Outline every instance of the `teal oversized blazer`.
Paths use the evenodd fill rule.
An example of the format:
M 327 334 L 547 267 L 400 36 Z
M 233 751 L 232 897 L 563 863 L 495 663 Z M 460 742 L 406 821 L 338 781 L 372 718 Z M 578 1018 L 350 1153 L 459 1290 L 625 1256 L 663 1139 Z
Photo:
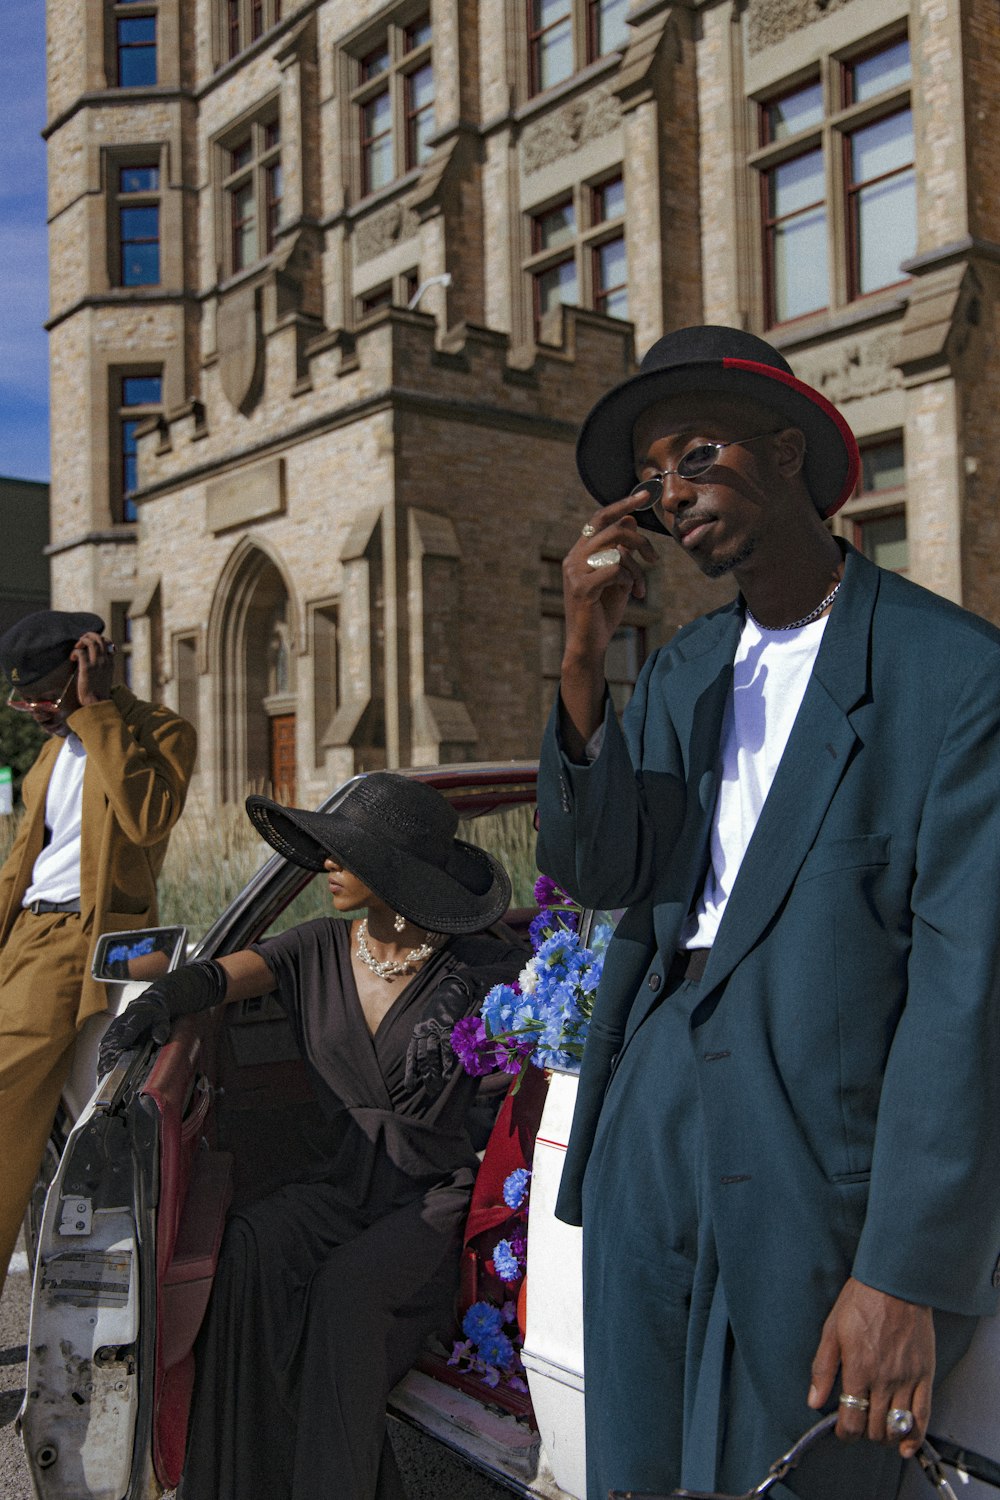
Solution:
M 804 1399 L 797 1383 L 784 1400 L 776 1368 L 808 1368 L 826 1316 L 848 1274 L 889 1293 L 953 1313 L 977 1316 L 996 1311 L 1000 1273 L 1000 631 L 847 549 L 845 575 L 793 730 L 725 911 L 691 1022 L 692 1055 L 703 1101 L 711 1210 L 730 1317 L 756 1385 L 797 1431 Z M 579 1224 L 582 1180 L 611 1070 L 623 1048 L 642 1045 L 642 1021 L 657 1000 L 649 978 L 663 979 L 707 869 L 722 720 L 744 610 L 738 600 L 690 625 L 647 661 L 621 725 L 609 707 L 600 755 L 589 767 L 571 762 L 560 749 L 556 710 L 545 733 L 540 776 L 538 865 L 589 907 L 626 908 L 608 950 L 581 1072 L 579 1096 L 557 1213 Z

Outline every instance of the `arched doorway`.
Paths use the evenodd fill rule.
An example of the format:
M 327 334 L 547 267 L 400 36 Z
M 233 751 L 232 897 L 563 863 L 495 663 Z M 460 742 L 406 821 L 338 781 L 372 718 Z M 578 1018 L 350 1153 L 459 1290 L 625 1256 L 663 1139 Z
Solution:
M 221 755 L 221 790 L 224 801 L 241 801 L 248 791 L 261 791 L 289 804 L 296 796 L 296 708 L 294 608 L 286 581 L 276 561 L 258 546 L 245 540 L 232 556 L 219 583 L 213 612 L 218 628 L 211 633 L 218 646 L 218 694 Z

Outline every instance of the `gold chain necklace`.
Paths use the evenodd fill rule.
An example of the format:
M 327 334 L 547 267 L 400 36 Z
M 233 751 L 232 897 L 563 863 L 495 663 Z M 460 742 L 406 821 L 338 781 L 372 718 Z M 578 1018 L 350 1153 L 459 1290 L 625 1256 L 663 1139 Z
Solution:
M 367 918 L 359 920 L 357 931 L 357 950 L 360 960 L 375 974 L 384 979 L 389 980 L 410 972 L 418 965 L 431 956 L 435 946 L 429 933 L 423 944 L 410 950 L 401 960 L 378 960 L 370 950 L 367 939 Z

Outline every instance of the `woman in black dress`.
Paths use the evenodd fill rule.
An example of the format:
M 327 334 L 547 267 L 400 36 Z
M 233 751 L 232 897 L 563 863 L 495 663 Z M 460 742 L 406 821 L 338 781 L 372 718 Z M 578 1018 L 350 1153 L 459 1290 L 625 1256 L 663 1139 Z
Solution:
M 446 1330 L 452 1316 L 461 1235 L 477 1165 L 467 1125 L 478 1082 L 456 1065 L 446 1038 L 457 1018 L 473 1013 L 492 984 L 513 979 L 525 962 L 524 949 L 482 931 L 503 916 L 510 899 L 510 881 L 495 859 L 454 837 L 458 817 L 434 789 L 391 773 L 374 773 L 352 787 L 332 812 L 317 815 L 252 796 L 247 811 L 264 838 L 295 864 L 327 872 L 333 906 L 337 911 L 367 911 L 361 920 L 315 920 L 219 960 L 186 965 L 148 988 L 108 1030 L 102 1051 L 103 1069 L 147 1036 L 163 1041 L 176 1015 L 275 991 L 291 1022 L 327 1121 L 330 1151 L 311 1180 L 288 1186 L 229 1219 L 199 1353 L 181 1496 L 183 1500 L 392 1500 L 405 1495 L 385 1432 L 386 1395 L 416 1359 L 429 1333 Z

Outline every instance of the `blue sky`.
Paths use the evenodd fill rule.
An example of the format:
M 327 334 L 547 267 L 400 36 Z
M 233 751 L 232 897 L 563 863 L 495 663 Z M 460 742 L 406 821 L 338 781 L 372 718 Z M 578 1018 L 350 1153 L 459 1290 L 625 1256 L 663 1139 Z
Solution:
M 0 475 L 40 479 L 49 478 L 47 337 L 43 328 L 48 306 L 45 174 L 45 147 L 39 133 L 45 122 L 45 8 L 43 0 L 0 0 L 0 301 Z

